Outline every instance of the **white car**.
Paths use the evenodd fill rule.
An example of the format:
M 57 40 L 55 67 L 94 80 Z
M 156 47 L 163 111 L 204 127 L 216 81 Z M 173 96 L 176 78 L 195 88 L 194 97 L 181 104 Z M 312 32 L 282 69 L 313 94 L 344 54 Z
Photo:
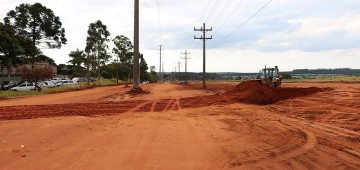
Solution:
M 45 81 L 41 83 L 41 86 L 44 87 L 53 88 L 51 87 L 56 87 L 56 85 L 51 81 Z
M 63 80 L 62 83 L 64 85 L 72 85 L 76 84 L 76 82 L 72 80 Z
M 78 82 L 79 78 L 80 77 L 73 77 L 75 78 L 71 79 L 72 81 L 77 82 Z
M 51 80 L 55 85 L 56 86 L 61 86 L 62 84 L 62 82 L 60 78 L 52 78 Z
M 35 85 L 32 83 L 24 82 L 26 83 L 23 83 L 18 86 L 11 88 L 11 90 L 18 91 L 30 91 L 35 90 Z

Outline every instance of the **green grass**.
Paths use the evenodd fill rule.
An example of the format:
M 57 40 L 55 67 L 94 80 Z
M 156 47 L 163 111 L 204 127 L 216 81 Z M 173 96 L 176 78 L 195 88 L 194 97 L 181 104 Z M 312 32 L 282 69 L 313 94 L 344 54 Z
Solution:
M 6 91 L 0 91 L 0 99 L 12 98 L 19 97 L 29 96 L 36 95 L 40 95 L 54 93 L 58 93 L 70 91 L 75 91 L 88 89 L 96 87 L 105 86 L 116 85 L 116 79 L 101 79 L 94 82 L 90 82 L 90 84 L 88 87 L 87 82 L 84 82 L 73 85 L 65 85 L 53 88 L 42 88 L 44 89 L 40 92 L 36 91 L 22 92 L 8 90 Z M 125 83 L 119 80 L 119 84 L 125 84 Z
M 294 79 L 284 79 L 283 82 L 323 82 L 360 82 L 360 76 L 343 75 L 329 74 L 301 74 L 299 75 L 292 75 L 292 78 Z
M 8 90 L 6 91 L 0 91 L 0 98 L 10 98 L 22 96 L 26 96 L 37 95 L 42 94 L 42 92 L 33 91 L 27 92 L 17 92 Z

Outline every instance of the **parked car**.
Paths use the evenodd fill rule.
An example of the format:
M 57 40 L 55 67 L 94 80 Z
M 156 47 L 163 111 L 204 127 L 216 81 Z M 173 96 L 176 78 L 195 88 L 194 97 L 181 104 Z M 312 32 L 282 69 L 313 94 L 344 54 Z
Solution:
M 80 77 L 75 77 L 70 80 L 77 82 L 78 82 L 79 78 Z
M 29 91 L 37 89 L 35 88 L 35 84 L 34 83 L 26 82 L 19 85 L 20 86 L 12 87 L 11 90 L 18 91 Z
M 45 87 L 52 88 L 57 86 L 51 81 L 44 81 L 42 82 L 41 82 L 40 86 Z
M 23 80 L 22 80 L 16 83 L 18 84 L 15 86 L 18 86 L 24 83 L 33 83 L 33 82 L 25 79 Z
M 3 81 L 1 84 L 1 89 L 3 90 L 7 90 L 11 89 L 11 88 L 16 86 L 17 84 L 17 82 L 13 81 Z
M 77 82 L 79 83 L 82 82 L 87 82 L 87 79 L 85 78 L 78 78 Z
M 55 85 L 56 86 L 61 86 L 62 84 L 62 82 L 60 78 L 52 78 L 51 80 Z
M 62 81 L 62 84 L 65 85 L 72 85 L 76 84 L 76 82 L 71 80 L 66 80 Z

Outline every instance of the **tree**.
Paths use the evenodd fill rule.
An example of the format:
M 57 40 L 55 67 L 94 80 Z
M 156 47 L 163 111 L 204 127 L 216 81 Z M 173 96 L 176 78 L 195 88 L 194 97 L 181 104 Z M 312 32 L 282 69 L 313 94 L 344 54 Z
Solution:
M 115 46 L 113 49 L 113 53 L 119 58 L 121 62 L 125 62 L 126 58 L 125 59 L 126 54 L 132 51 L 133 47 L 132 43 L 131 43 L 130 39 L 123 35 L 119 35 L 121 36 L 116 36 L 113 40 L 113 42 Z
M 32 68 L 30 68 L 26 66 L 22 66 L 18 68 L 17 67 L 17 71 L 23 79 L 30 80 L 34 82 L 37 82 L 42 79 L 47 79 L 52 78 L 54 74 L 53 71 L 52 67 L 48 65 L 44 66 L 39 66 Z
M 16 30 L 17 34 L 28 38 L 32 39 L 33 45 L 45 44 L 50 48 L 60 48 L 62 44 L 66 44 L 67 39 L 65 37 L 65 30 L 62 26 L 62 24 L 59 17 L 54 15 L 53 11 L 47 8 L 40 3 L 36 3 L 32 5 L 23 3 L 18 6 L 13 10 L 9 11 L 4 19 L 5 24 L 10 25 Z
M 83 67 L 81 66 L 85 61 L 86 56 L 82 50 L 81 52 L 78 48 L 76 51 L 71 51 L 69 55 L 69 57 L 72 59 L 67 62 L 71 64 L 72 64 L 74 69 L 74 74 L 77 75 L 81 75 L 83 71 Z
M 237 76 L 237 78 L 236 76 L 234 80 L 242 80 L 242 77 L 241 76 Z
M 282 74 L 282 79 L 292 79 L 292 78 L 291 74 L 285 73 Z
M 149 79 L 148 72 L 147 73 L 148 67 L 147 62 L 145 60 L 142 53 L 141 55 L 140 53 L 140 58 L 139 56 L 140 62 L 139 64 L 140 68 L 140 79 L 141 81 L 145 81 Z
M 74 70 L 72 65 L 60 64 L 57 66 L 57 74 L 65 75 L 69 75 L 73 74 Z
M 155 70 L 155 66 L 150 66 L 150 71 L 148 80 L 150 81 L 148 82 L 154 83 L 152 82 L 156 82 L 160 79 Z
M 104 65 L 110 59 L 110 55 L 107 53 L 108 45 L 107 47 L 107 42 L 109 41 L 108 37 L 110 36 L 110 32 L 107 30 L 107 26 L 103 24 L 100 20 L 90 24 L 88 30 L 88 34 L 86 42 L 86 47 L 85 51 L 87 54 L 87 64 L 90 65 L 90 64 L 94 65 L 98 72 L 98 78 L 100 78 L 100 68 L 101 64 Z
M 1 66 L 6 68 L 8 72 L 8 77 L 10 77 L 11 71 L 11 69 L 24 62 L 22 56 L 31 55 L 37 53 L 37 49 L 36 47 L 32 45 L 30 40 L 24 37 L 15 34 L 15 30 L 11 27 L 0 22 L 0 60 L 2 64 L 3 65 Z
M 56 66 L 56 65 L 55 61 L 51 58 L 45 55 L 41 54 L 37 56 L 36 61 L 37 62 L 45 62 L 50 64 L 51 65 Z
M 127 80 L 129 80 L 132 72 L 132 63 L 133 53 L 131 52 L 133 48 L 133 46 L 130 40 L 130 39 L 123 35 L 117 35 L 113 40 L 113 42 L 115 46 L 112 51 L 116 56 L 118 60 L 121 64 L 121 66 L 126 73 L 127 75 Z
M 16 35 L 18 35 L 32 40 L 32 45 L 34 46 L 38 45 L 42 46 L 45 45 L 50 48 L 61 48 L 61 44 L 66 44 L 67 40 L 65 37 L 65 30 L 62 26 L 62 24 L 59 17 L 54 15 L 52 10 L 47 8 L 40 3 L 36 3 L 32 5 L 23 3 L 18 6 L 13 10 L 9 11 L 4 19 L 5 24 L 13 27 L 16 32 Z M 33 54 L 32 59 L 32 63 L 34 63 L 36 54 Z
M 21 62 L 21 61 L 18 57 L 18 56 L 22 51 L 22 50 L 19 43 L 18 38 L 15 34 L 15 32 L 12 28 L 7 26 L 2 23 L 0 23 L 0 59 L 2 64 L 3 65 L 1 66 L 6 68 L 8 72 L 8 77 L 10 77 L 12 67 L 17 65 L 17 64 Z

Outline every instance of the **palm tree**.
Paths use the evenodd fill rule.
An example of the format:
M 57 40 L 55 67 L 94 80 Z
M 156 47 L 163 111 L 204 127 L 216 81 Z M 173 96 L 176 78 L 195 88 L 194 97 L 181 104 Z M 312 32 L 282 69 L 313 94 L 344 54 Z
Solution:
M 69 55 L 69 57 L 72 59 L 68 61 L 68 63 L 73 65 L 74 69 L 74 75 L 78 75 L 82 74 L 83 70 L 83 67 L 81 66 L 85 61 L 86 56 L 85 55 L 83 52 L 78 49 L 75 51 L 71 51 Z

